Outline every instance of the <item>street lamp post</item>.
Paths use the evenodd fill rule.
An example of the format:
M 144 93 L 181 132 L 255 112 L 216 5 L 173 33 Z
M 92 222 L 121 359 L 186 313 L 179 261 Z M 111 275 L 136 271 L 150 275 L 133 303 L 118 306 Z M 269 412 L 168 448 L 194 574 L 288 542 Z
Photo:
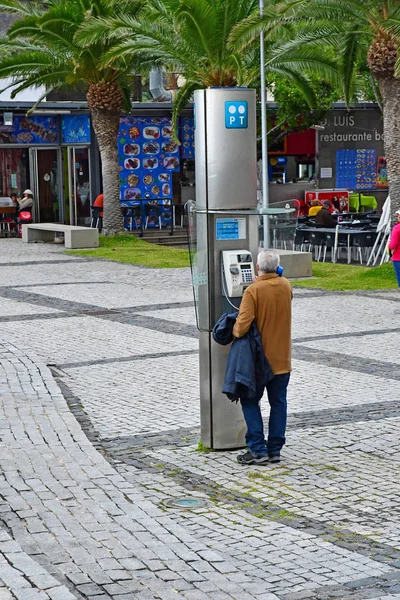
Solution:
M 260 32 L 260 60 L 261 82 L 261 130 L 262 152 L 262 205 L 263 209 L 267 209 L 269 205 L 268 170 L 268 158 L 267 135 L 267 115 L 266 92 L 265 65 L 264 42 L 264 33 Z M 264 215 L 263 220 L 263 244 L 264 248 L 267 248 L 269 244 L 268 217 Z M 264 13 L 264 0 L 260 0 L 260 16 L 262 17 Z

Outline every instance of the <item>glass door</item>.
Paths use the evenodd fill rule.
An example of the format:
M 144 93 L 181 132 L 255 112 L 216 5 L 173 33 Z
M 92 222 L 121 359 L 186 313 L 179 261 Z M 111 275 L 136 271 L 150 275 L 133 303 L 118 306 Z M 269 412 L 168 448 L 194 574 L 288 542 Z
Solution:
M 38 222 L 63 222 L 62 192 L 60 187 L 59 150 L 55 149 L 29 148 L 29 164 L 31 187 L 34 198 L 34 220 Z
M 64 150 L 67 154 L 68 178 L 69 210 L 69 221 L 71 225 L 80 225 L 82 226 L 90 224 L 91 210 L 91 192 L 89 147 L 69 147 Z

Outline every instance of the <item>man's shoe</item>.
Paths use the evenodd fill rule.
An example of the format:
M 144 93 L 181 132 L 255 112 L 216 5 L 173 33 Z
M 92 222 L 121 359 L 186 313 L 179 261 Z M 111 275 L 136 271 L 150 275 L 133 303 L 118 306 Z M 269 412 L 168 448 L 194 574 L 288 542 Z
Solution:
M 280 454 L 276 454 L 276 455 L 269 456 L 269 460 L 268 462 L 273 464 L 280 463 L 281 457 L 280 459 Z
M 251 465 L 256 464 L 260 465 L 269 463 L 269 458 L 267 455 L 263 456 L 254 455 L 249 451 L 246 452 L 237 456 L 237 462 L 242 465 Z

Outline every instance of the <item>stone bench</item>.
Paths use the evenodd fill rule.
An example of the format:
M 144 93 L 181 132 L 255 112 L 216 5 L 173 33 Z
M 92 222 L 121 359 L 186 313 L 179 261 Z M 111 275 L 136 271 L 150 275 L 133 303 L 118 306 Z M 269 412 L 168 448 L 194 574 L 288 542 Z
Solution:
M 54 241 L 55 234 L 64 234 L 65 248 L 71 249 L 80 248 L 92 248 L 99 247 L 99 233 L 97 228 L 91 228 L 87 227 L 66 225 L 57 223 L 35 223 L 33 224 L 26 224 L 22 225 L 22 240 L 26 242 L 41 241 L 50 242 Z
M 280 264 L 284 269 L 284 276 L 288 278 L 299 278 L 312 277 L 312 252 L 303 252 L 288 250 L 276 249 L 280 257 Z

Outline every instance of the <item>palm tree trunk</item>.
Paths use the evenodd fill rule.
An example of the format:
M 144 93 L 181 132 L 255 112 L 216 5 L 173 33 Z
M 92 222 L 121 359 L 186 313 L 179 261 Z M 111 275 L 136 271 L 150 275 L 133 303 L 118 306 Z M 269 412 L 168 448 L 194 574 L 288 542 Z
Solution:
M 400 79 L 392 77 L 378 79 L 379 86 L 383 100 L 383 119 L 384 141 L 385 154 L 387 162 L 389 189 L 391 204 L 391 216 L 393 221 L 397 221 L 395 216 L 395 212 L 400 209 Z
M 103 235 L 113 235 L 124 233 L 123 219 L 120 204 L 120 174 L 118 161 L 117 140 L 117 136 L 120 120 L 120 116 L 119 112 L 109 111 L 97 109 L 92 109 L 91 112 L 93 127 L 97 137 L 101 157 L 104 200 Z

